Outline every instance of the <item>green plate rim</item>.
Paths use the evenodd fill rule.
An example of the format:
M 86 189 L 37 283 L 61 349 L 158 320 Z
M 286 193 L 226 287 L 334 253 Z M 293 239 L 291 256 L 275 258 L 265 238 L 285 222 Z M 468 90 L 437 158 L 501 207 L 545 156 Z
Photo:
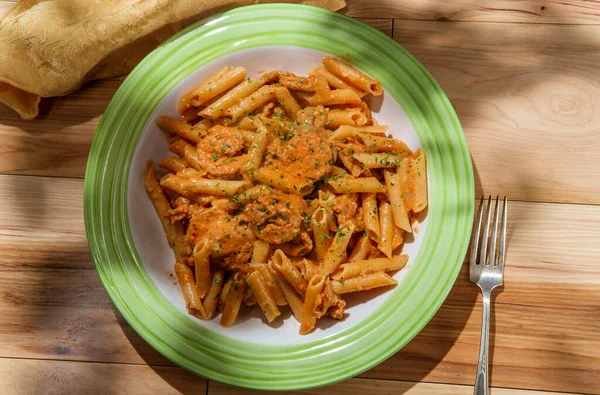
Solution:
M 362 23 L 342 15 L 315 7 L 287 4 L 269 4 L 241 7 L 201 21 L 176 34 L 146 57 L 127 77 L 111 101 L 99 125 L 89 155 L 84 184 L 84 212 L 86 231 L 95 264 L 103 284 L 116 307 L 131 326 L 152 346 L 171 361 L 199 375 L 228 384 L 261 390 L 297 390 L 327 385 L 361 373 L 389 357 L 413 338 L 430 320 L 446 298 L 460 270 L 470 239 L 474 200 L 473 171 L 469 152 L 459 120 L 448 99 L 434 79 L 416 59 L 388 36 Z M 172 88 L 193 70 L 224 55 L 248 48 L 273 45 L 287 45 L 311 48 L 347 59 L 378 80 L 402 107 L 413 124 L 427 157 L 430 203 L 428 226 L 422 245 L 407 276 L 382 305 L 357 324 L 341 332 L 307 344 L 278 346 L 260 345 L 261 353 L 256 353 L 254 344 L 237 340 L 202 327 L 170 304 L 150 279 L 133 244 L 127 211 L 127 188 L 132 155 L 141 133 L 157 105 Z

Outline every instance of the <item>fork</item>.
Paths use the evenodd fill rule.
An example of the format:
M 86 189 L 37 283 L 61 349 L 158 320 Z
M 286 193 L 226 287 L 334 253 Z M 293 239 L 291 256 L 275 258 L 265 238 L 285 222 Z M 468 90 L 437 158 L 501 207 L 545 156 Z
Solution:
M 488 199 L 486 217 L 482 234 L 481 229 L 484 206 L 484 197 L 482 196 L 477 216 L 477 221 L 475 226 L 470 259 L 470 280 L 481 289 L 483 302 L 482 323 L 479 358 L 475 385 L 474 390 L 474 395 L 488 395 L 489 391 L 488 364 L 490 314 L 491 309 L 490 300 L 492 290 L 503 284 L 503 272 L 505 256 L 507 212 L 507 197 L 503 198 L 503 209 L 498 252 L 496 257 L 497 230 L 499 211 L 499 196 L 496 197 L 494 215 L 491 234 L 489 236 L 491 213 L 492 198 L 490 194 Z M 481 248 L 478 247 L 481 240 Z

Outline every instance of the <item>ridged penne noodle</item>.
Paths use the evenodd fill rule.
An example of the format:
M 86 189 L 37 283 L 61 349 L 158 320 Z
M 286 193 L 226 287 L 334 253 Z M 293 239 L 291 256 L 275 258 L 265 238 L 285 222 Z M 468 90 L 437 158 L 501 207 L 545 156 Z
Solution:
M 260 167 L 262 162 L 263 158 L 268 142 L 269 137 L 269 133 L 260 120 L 257 119 L 255 122 L 257 123 L 257 132 L 248 151 L 247 157 L 247 161 L 243 164 L 244 171 L 248 173 L 252 173 Z
M 358 177 L 344 176 L 328 182 L 337 193 L 380 193 L 386 191 L 385 187 L 374 177 Z
M 280 189 L 294 194 L 303 196 L 309 193 L 314 189 L 311 183 L 303 178 L 292 176 L 285 174 L 281 171 L 266 167 L 262 167 L 254 171 L 252 175 L 255 181 L 271 186 L 271 187 Z
M 339 227 L 326 254 L 323 264 L 323 273 L 327 275 L 334 272 L 346 257 L 346 249 L 354 231 L 354 224 L 351 222 L 347 222 Z
M 295 114 L 303 109 L 301 107 L 296 100 L 291 94 L 287 88 L 283 87 L 275 87 L 274 90 L 277 102 L 285 109 L 288 114 Z
M 309 282 L 307 287 L 302 310 L 302 316 L 299 334 L 306 334 L 313 330 L 316 323 L 315 309 L 317 301 L 317 298 L 322 291 L 325 283 L 325 275 L 315 275 Z
M 329 233 L 329 224 L 328 220 L 331 215 L 331 211 L 328 212 L 325 207 L 319 206 L 314 212 L 312 216 L 311 223 L 317 257 L 320 261 L 323 261 L 331 244 L 331 237 Z
M 313 76 L 322 75 L 326 79 L 328 83 L 331 88 L 340 89 L 348 89 L 353 90 L 361 97 L 366 93 L 357 88 L 353 87 L 325 69 L 324 67 L 317 67 L 309 70 L 309 75 Z
M 224 115 L 228 109 L 239 103 L 246 97 L 258 90 L 264 83 L 264 82 L 259 79 L 246 79 L 241 83 L 210 105 L 204 109 L 199 114 L 200 116 L 211 119 L 216 119 Z
M 271 322 L 281 314 L 277 306 L 274 298 L 270 291 L 268 285 L 259 272 L 254 272 L 248 275 L 248 283 L 252 291 L 252 292 L 266 317 L 269 323 Z
M 364 194 L 361 194 L 362 198 L 363 216 L 363 220 L 365 224 L 365 231 L 368 237 L 377 242 L 380 240 L 380 232 L 379 215 L 376 194 L 372 193 L 368 193 Z
M 306 281 L 303 277 L 299 270 L 294 266 L 290 260 L 281 250 L 276 250 L 271 260 L 270 265 L 272 267 L 283 276 L 286 280 L 296 291 L 299 295 L 304 295 L 306 288 Z
M 196 170 L 201 171 L 203 172 L 201 173 L 205 173 L 199 161 L 198 154 L 197 150 L 195 148 L 188 144 L 188 145 L 184 146 L 183 155 L 188 164 Z
M 168 174 L 161 179 L 161 185 L 167 188 L 177 191 L 186 191 L 190 193 L 201 193 L 225 196 L 233 196 L 241 189 L 248 186 L 249 182 L 243 181 L 220 180 L 197 178 L 190 178 L 186 179 L 176 175 Z
M 210 287 L 203 300 L 203 306 L 207 320 L 208 319 L 212 318 L 216 313 L 219 300 L 219 295 L 223 287 L 223 285 L 225 274 L 224 270 L 221 269 L 214 272 L 211 281 Z
M 300 323 L 302 319 L 302 312 L 303 302 L 302 300 L 291 286 L 280 276 L 275 276 L 276 281 L 284 296 L 295 318 Z
M 185 159 L 174 157 L 167 157 L 156 164 L 160 167 L 170 172 L 175 173 L 186 168 L 189 165 Z
M 276 99 L 273 87 L 269 86 L 263 86 L 255 92 L 246 97 L 226 111 L 224 117 L 230 124 L 236 121 L 241 117 L 263 106 L 267 103 Z
M 392 244 L 394 233 L 394 228 L 395 226 L 392 212 L 392 208 L 389 202 L 382 202 L 379 207 L 380 236 L 380 239 L 378 245 L 379 250 L 383 252 L 387 257 L 391 257 L 392 253 Z
M 362 100 L 359 95 L 355 93 L 355 91 L 348 89 L 339 89 L 337 90 L 332 90 L 309 96 L 306 99 L 310 105 L 314 106 L 321 105 L 340 105 L 345 104 L 359 106 Z
M 380 258 L 364 260 L 360 260 L 346 264 L 342 272 L 342 278 L 346 280 L 353 277 L 369 274 L 376 272 L 386 272 L 400 270 L 406 265 L 408 259 L 408 255 L 397 255 L 390 258 Z
M 247 284 L 246 280 L 243 277 L 236 274 L 235 276 L 230 277 L 227 288 L 228 290 L 225 297 L 223 310 L 220 323 L 224 327 L 229 327 L 234 323 L 238 315 L 244 296 Z
M 266 283 L 270 291 L 277 306 L 284 306 L 288 304 L 275 278 L 278 277 L 278 272 L 274 269 L 265 264 L 265 267 L 258 271 L 261 275 Z
M 352 262 L 362 260 L 366 258 L 371 250 L 371 242 L 369 237 L 364 233 L 354 247 L 349 257 L 348 258 L 348 262 Z
M 186 304 L 186 308 L 190 314 L 205 319 L 206 317 L 204 310 L 195 286 L 194 276 L 190 267 L 181 262 L 177 262 L 174 267 Z
M 181 259 L 181 250 L 183 235 L 183 225 L 179 222 L 172 222 L 169 218 L 168 213 L 171 207 L 160 185 L 153 168 L 150 166 L 147 171 L 144 184 L 147 192 L 159 217 L 168 242 L 174 252 L 176 261 Z
M 197 245 L 193 253 L 195 278 L 196 289 L 199 297 L 203 298 L 211 287 L 212 279 L 210 264 L 210 259 L 211 251 L 210 244 L 207 242 L 201 246 Z
M 412 233 L 412 228 L 408 216 L 407 210 L 404 203 L 404 199 L 402 189 L 402 185 L 401 174 L 405 172 L 405 168 L 409 160 L 405 158 L 401 163 L 401 165 L 395 172 L 388 169 L 384 170 L 384 176 L 389 199 L 393 215 L 395 225 L 407 232 Z
M 357 70 L 335 58 L 331 57 L 325 57 L 323 60 L 323 64 L 327 70 L 349 84 L 361 90 L 376 96 L 382 95 L 383 91 L 381 83 L 367 76 L 363 73 Z
M 251 258 L 251 264 L 263 263 L 267 263 L 267 259 L 269 255 L 270 251 L 270 244 L 262 240 L 258 239 L 253 244 L 253 250 Z
M 332 129 L 337 128 L 343 125 L 353 126 L 361 126 L 365 125 L 368 121 L 368 117 L 359 110 L 361 109 L 347 109 L 343 110 L 333 110 L 329 111 L 328 115 L 328 119 L 326 127 Z
M 414 186 L 414 190 L 413 197 L 410 208 L 415 213 L 421 212 L 427 205 L 427 187 L 426 164 L 426 160 L 423 151 L 419 149 L 410 160 L 411 171 L 414 178 L 413 184 Z
M 207 80 L 201 83 L 184 95 L 180 100 L 178 109 L 180 114 L 192 107 L 197 107 L 206 103 L 213 98 L 241 83 L 246 78 L 246 70 L 242 67 L 226 67 L 220 70 Z
M 395 153 L 387 152 L 385 153 L 357 153 L 352 156 L 361 163 L 360 164 L 366 168 L 370 169 L 379 168 L 387 168 L 396 167 L 400 166 L 401 161 L 407 157 L 400 153 Z
M 185 139 L 196 143 L 200 141 L 207 133 L 208 128 L 192 125 L 184 121 L 175 119 L 165 116 L 161 116 L 156 120 L 156 124 L 164 131 L 169 133 L 173 133 Z
M 388 286 L 397 284 L 397 281 L 390 276 L 383 272 L 376 272 L 374 273 L 333 282 L 333 289 L 337 294 L 341 294 L 360 291 L 364 291 L 380 287 Z

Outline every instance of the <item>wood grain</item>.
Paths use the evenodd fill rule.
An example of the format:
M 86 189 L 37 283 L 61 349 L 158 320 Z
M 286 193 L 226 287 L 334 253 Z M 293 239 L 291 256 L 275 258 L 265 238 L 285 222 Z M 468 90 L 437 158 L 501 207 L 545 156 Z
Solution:
M 162 365 L 173 366 L 144 342 L 113 309 L 92 265 L 86 243 L 81 215 L 82 181 L 73 179 L 0 175 L 0 201 L 9 203 L 0 207 L 0 316 L 0 357 L 33 358 Z M 600 327 L 600 247 L 600 206 L 510 202 L 505 290 L 496 297 L 491 376 L 494 386 L 553 391 L 600 393 L 600 350 L 597 346 Z M 406 347 L 387 361 L 365 373 L 369 378 L 461 384 L 472 384 L 474 377 L 478 351 L 481 309 L 478 289 L 469 282 L 465 265 L 446 302 L 427 327 Z
M 364 379 L 351 379 L 328 387 L 302 391 L 280 392 L 271 392 L 275 395 L 294 394 L 315 395 L 325 394 L 336 395 L 366 395 L 375 393 L 379 395 L 396 395 L 400 394 L 407 395 L 473 395 L 473 386 L 466 386 L 446 384 L 418 383 L 414 382 Z M 213 381 L 209 381 L 208 395 L 245 395 L 258 394 L 263 392 L 231 387 Z M 494 395 L 560 395 L 566 393 L 552 392 L 528 391 L 502 388 L 493 388 L 490 392 Z
M 495 23 L 459 23 L 396 21 L 394 28 L 394 38 L 417 57 L 434 76 L 447 94 L 456 110 L 463 126 L 474 163 L 477 194 L 508 195 L 509 199 L 518 200 L 600 204 L 600 168 L 595 159 L 600 148 L 600 75 L 597 71 L 600 63 L 600 26 L 514 25 Z
M 35 395 L 42 394 L 49 395 L 68 394 L 87 395 L 108 394 L 112 395 L 149 394 L 165 395 L 170 394 L 206 394 L 207 381 L 177 367 L 154 367 L 134 365 L 72 362 L 60 361 L 27 360 L 0 358 L 0 393 L 7 395 Z
M 447 1 L 443 0 L 380 0 L 376 1 L 362 0 L 347 0 L 348 6 L 343 12 L 350 17 L 395 18 L 413 20 L 442 21 L 499 22 L 511 22 L 545 24 L 600 24 L 600 2 L 596 1 L 568 0 L 547 0 L 543 1 L 529 0 L 484 0 L 480 1 L 470 0 Z

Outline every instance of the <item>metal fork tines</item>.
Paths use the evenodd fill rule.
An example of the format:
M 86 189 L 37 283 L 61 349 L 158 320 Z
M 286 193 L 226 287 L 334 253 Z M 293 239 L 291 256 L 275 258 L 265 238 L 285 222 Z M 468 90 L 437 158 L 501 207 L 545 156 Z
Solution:
M 482 196 L 474 230 L 470 261 L 470 280 L 481 288 L 483 303 L 482 327 L 479 358 L 476 381 L 473 395 L 488 395 L 488 359 L 490 312 L 490 298 L 492 290 L 503 284 L 503 271 L 505 258 L 507 211 L 507 200 L 505 196 L 503 200 L 502 219 L 500 229 L 500 238 L 497 233 L 499 214 L 499 197 L 496 197 L 493 222 L 491 216 L 492 197 L 490 196 L 487 201 L 486 219 L 482 229 L 482 222 L 485 202 Z

